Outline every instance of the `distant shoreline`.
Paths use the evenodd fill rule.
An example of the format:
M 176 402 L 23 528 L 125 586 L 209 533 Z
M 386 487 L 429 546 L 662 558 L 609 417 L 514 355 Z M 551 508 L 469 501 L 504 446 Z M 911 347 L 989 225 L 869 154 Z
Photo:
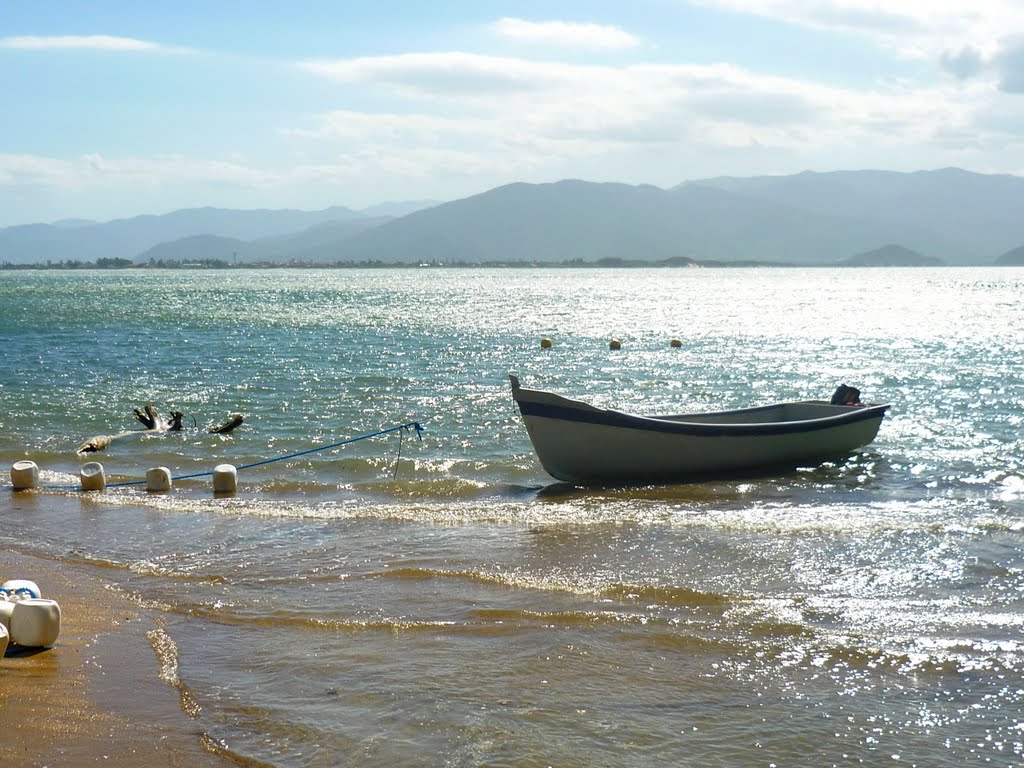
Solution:
M 51 271 L 104 270 L 259 270 L 282 269 L 481 269 L 494 268 L 517 269 L 597 269 L 620 268 L 716 269 L 759 268 L 886 268 L 951 267 L 1004 267 L 1021 266 L 1010 264 L 964 265 L 942 263 L 925 265 L 908 263 L 874 264 L 868 265 L 837 262 L 812 264 L 759 261 L 679 260 L 653 261 L 615 259 L 603 259 L 595 261 L 572 260 L 560 262 L 521 261 L 469 262 L 456 260 L 447 262 L 383 262 L 379 261 L 303 262 L 277 263 L 270 262 L 240 263 L 235 264 L 217 260 L 207 260 L 191 262 L 165 262 L 145 264 L 121 263 L 128 260 L 108 260 L 117 263 L 103 263 L 107 260 L 101 259 L 97 262 L 63 262 L 24 264 L 0 263 L 0 271 L 46 270 Z

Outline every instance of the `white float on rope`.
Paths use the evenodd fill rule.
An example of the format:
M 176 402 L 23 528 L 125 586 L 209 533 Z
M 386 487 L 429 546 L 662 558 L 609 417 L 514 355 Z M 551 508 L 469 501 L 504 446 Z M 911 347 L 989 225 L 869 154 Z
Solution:
M 81 487 L 82 491 L 104 491 L 106 484 L 106 479 L 103 467 L 99 462 L 88 462 L 82 466 L 80 471 Z
M 9 642 L 9 633 L 7 629 L 4 625 L 0 624 L 0 659 L 2 659 L 7 649 Z
M 17 491 L 22 490 L 31 490 L 37 488 L 39 479 L 39 468 L 35 462 L 27 460 L 16 461 L 12 466 L 10 471 L 13 490 Z
M 220 464 L 215 467 L 213 471 L 213 487 L 214 493 L 223 494 L 230 494 L 235 492 L 237 488 L 237 471 L 235 466 L 230 464 Z
M 35 582 L 25 579 L 11 579 L 0 585 L 0 589 L 10 595 L 20 595 L 23 597 L 41 598 L 41 591 Z
M 148 492 L 168 492 L 172 487 L 172 477 L 169 468 L 165 467 L 153 467 L 148 470 L 146 475 L 147 489 Z
M 14 644 L 26 647 L 43 647 L 52 645 L 59 636 L 61 624 L 61 614 L 59 604 L 53 600 L 38 598 L 26 598 L 15 603 L 10 620 L 10 639 Z
M 26 599 L 41 597 L 41 591 L 35 582 L 23 579 L 11 579 L 0 585 L 0 625 L 10 632 L 12 615 L 16 604 Z

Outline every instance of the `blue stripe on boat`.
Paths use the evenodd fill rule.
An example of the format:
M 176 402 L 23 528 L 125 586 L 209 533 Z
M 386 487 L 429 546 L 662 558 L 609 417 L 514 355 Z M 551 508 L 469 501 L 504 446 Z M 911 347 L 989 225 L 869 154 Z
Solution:
M 835 427 L 839 424 L 852 423 L 864 420 L 881 419 L 889 406 L 854 407 L 848 412 L 818 419 L 792 422 L 741 424 L 700 424 L 692 422 L 678 422 L 632 415 L 610 410 L 585 410 L 568 407 L 519 400 L 518 405 L 523 416 L 531 416 L 653 432 L 713 437 L 724 436 L 753 436 L 811 432 Z

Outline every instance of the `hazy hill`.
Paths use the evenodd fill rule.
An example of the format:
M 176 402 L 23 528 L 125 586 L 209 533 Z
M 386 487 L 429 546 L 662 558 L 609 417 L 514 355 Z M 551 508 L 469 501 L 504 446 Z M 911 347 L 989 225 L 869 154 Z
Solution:
M 142 263 L 166 261 L 193 261 L 216 260 L 233 263 L 237 256 L 250 244 L 239 239 L 210 235 L 196 235 L 156 245 L 137 256 L 135 260 Z
M 53 222 L 52 225 L 56 227 L 68 229 L 94 225 L 98 223 L 97 221 L 91 220 L 75 218 L 68 218 Z
M 344 260 L 415 261 L 545 261 L 621 259 L 663 260 L 681 255 L 699 260 L 833 262 L 841 255 L 861 251 L 895 239 L 902 231 L 891 224 L 819 213 L 814 215 L 796 206 L 693 183 L 670 191 L 651 186 L 564 181 L 548 184 L 512 184 L 406 216 L 367 231 L 338 244 L 337 251 Z
M 899 245 L 889 244 L 882 247 L 841 260 L 839 264 L 843 266 L 872 267 L 902 267 L 939 266 L 943 264 L 941 260 L 921 254 Z
M 319 211 L 277 210 L 255 210 L 241 211 L 212 208 L 186 209 L 163 215 L 148 215 L 99 223 L 76 221 L 70 227 L 66 221 L 55 224 L 34 224 L 0 229 L 0 262 L 25 263 L 72 260 L 93 261 L 98 258 L 138 258 L 141 253 L 160 243 L 200 235 L 207 235 L 248 240 L 297 232 L 320 223 L 365 218 L 344 207 L 334 207 Z
M 335 244 L 359 232 L 390 220 L 384 217 L 372 218 L 367 217 L 325 222 L 295 233 L 267 237 L 252 241 L 211 235 L 195 235 L 158 244 L 138 255 L 135 260 L 140 263 L 155 261 L 176 261 L 180 262 L 210 259 L 236 263 L 271 262 L 337 262 Z
M 414 261 L 560 261 L 576 258 L 594 260 L 604 257 L 655 259 L 687 254 L 686 232 L 667 212 L 668 193 L 655 187 L 565 181 L 552 184 L 535 185 L 516 183 L 405 216 L 355 236 L 338 245 L 340 257 L 347 260 Z
M 874 243 L 895 242 L 953 263 L 991 264 L 996 255 L 1024 243 L 1024 178 L 1007 175 L 983 175 L 952 168 L 910 173 L 871 171 L 807 172 L 789 176 L 709 179 L 696 183 L 763 200 L 788 204 L 814 214 L 856 219 L 866 222 L 874 231 L 885 227 L 893 236 L 876 238 Z
M 363 216 L 374 218 L 395 218 L 439 205 L 443 201 L 427 200 L 387 202 L 364 208 L 357 212 Z
M 1014 214 L 1024 206 L 1024 179 L 1006 176 L 987 176 L 952 169 L 909 174 L 866 171 L 690 182 L 668 191 L 651 186 L 565 181 L 549 184 L 512 184 L 401 217 L 334 244 L 338 260 L 508 262 L 622 259 L 658 261 L 683 256 L 699 260 L 780 262 L 830 264 L 852 253 L 861 254 L 889 243 L 904 243 L 907 248 L 950 263 L 991 263 L 995 254 L 1024 242 L 1024 218 Z
M 286 262 L 290 261 L 305 262 L 338 262 L 338 243 L 343 242 L 354 235 L 390 221 L 392 217 L 379 216 L 327 222 L 309 228 L 301 232 L 258 240 L 249 244 L 245 251 L 245 260 L 260 262 L 271 261 Z M 239 260 L 244 257 L 240 253 Z
M 1020 246 L 999 256 L 995 262 L 997 266 L 1024 266 L 1024 246 Z
M 118 257 L 147 261 L 158 244 L 165 259 L 188 260 L 197 252 L 230 254 L 239 261 L 532 262 L 694 259 L 700 261 L 834 264 L 851 254 L 865 254 L 890 242 L 952 264 L 992 264 L 997 255 L 1024 245 L 1024 178 L 946 169 L 914 173 L 848 171 L 772 177 L 718 178 L 686 183 L 672 189 L 570 180 L 546 184 L 513 183 L 460 200 L 435 205 L 424 201 L 375 207 L 359 213 L 341 207 L 317 211 L 230 211 L 206 208 L 100 223 L 69 220 L 56 225 L 33 225 L 0 229 L 0 262 L 21 263 Z

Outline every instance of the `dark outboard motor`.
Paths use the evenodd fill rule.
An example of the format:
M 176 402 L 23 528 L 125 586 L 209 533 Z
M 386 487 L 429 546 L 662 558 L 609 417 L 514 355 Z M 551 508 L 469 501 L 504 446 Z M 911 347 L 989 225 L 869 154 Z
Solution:
M 836 405 L 861 405 L 860 396 L 860 390 L 856 388 L 841 384 L 836 390 L 831 399 L 829 404 Z

